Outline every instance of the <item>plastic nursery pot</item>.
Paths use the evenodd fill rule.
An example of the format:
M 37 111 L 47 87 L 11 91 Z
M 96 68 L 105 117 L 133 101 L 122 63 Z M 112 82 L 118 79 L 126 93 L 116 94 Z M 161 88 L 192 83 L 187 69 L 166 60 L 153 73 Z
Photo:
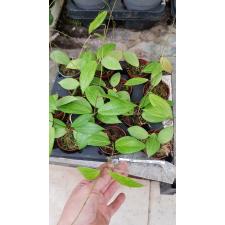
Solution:
M 150 10 L 155 8 L 160 5 L 162 1 L 160 0 L 137 0 L 139 1 L 135 0 L 124 0 L 124 3 L 127 9 L 130 10 Z
M 108 70 L 104 70 L 101 75 L 101 71 L 96 71 L 96 77 L 101 77 L 102 80 L 108 80 L 115 72 L 116 71 Z
M 114 126 L 107 126 L 105 130 L 105 132 L 108 136 L 111 142 L 111 144 L 107 146 L 101 147 L 100 148 L 103 153 L 107 155 L 111 155 L 110 156 L 119 154 L 115 149 L 114 142 L 115 144 L 115 141 L 124 136 L 126 136 L 126 134 L 124 130 L 118 126 L 112 125 Z
M 79 8 L 84 9 L 103 9 L 105 6 L 105 2 L 109 2 L 106 0 L 73 0 L 73 1 Z
M 130 116 L 123 116 L 121 117 L 121 121 L 129 127 L 136 125 L 141 126 L 145 125 L 147 122 L 143 119 L 141 115 L 141 111 L 138 110 L 138 106 L 137 108 L 135 108 L 134 114 Z
M 170 90 L 168 85 L 165 82 L 161 81 L 160 82 L 157 86 L 152 89 L 152 92 L 157 95 L 158 95 L 163 98 L 167 100 L 168 100 L 170 94 Z M 150 82 L 147 82 L 144 86 L 143 91 L 143 92 L 144 97 L 147 93 L 150 87 Z
M 143 73 L 141 72 L 144 68 L 149 62 L 143 59 L 139 59 L 139 67 L 137 68 L 131 65 L 128 65 L 127 63 L 127 69 L 126 67 L 127 73 L 130 77 L 130 78 L 141 77 L 147 77 L 150 75 L 146 73 Z
M 79 149 L 76 143 L 74 138 L 72 129 L 68 129 L 68 131 L 65 135 L 61 137 L 56 139 L 57 146 L 62 150 L 68 153 L 72 153 L 78 151 L 79 151 Z
M 158 160 L 162 160 L 167 158 L 171 155 L 173 148 L 172 142 L 170 140 L 169 142 L 162 145 L 161 145 L 160 149 L 156 154 L 151 157 L 153 159 Z M 151 134 L 155 133 L 157 134 L 161 131 L 158 129 L 154 130 L 151 130 L 147 132 Z
M 58 68 L 58 73 L 62 76 L 66 78 L 70 78 L 72 77 L 76 78 L 79 77 L 80 73 L 80 71 L 78 70 L 71 69 L 67 69 L 65 65 L 59 65 Z

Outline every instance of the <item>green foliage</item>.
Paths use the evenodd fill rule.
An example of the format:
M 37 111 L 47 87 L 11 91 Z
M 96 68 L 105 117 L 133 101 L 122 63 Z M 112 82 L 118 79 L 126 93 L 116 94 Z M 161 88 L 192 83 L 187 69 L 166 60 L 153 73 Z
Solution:
M 113 49 L 114 51 L 116 47 L 115 43 L 108 43 L 104 44 L 100 47 L 98 48 L 96 53 L 97 59 L 101 59 L 110 54 L 111 52 L 112 54 Z
M 133 127 L 129 127 L 128 130 L 129 134 L 134 137 L 140 140 L 144 140 L 144 139 L 148 138 L 149 135 L 147 131 L 143 128 L 139 126 L 131 126 Z
M 118 119 L 118 117 L 116 116 L 111 116 L 113 115 L 108 116 L 99 114 L 97 114 L 97 119 L 106 124 L 117 124 L 122 122 Z
M 54 62 L 58 64 L 67 65 L 70 61 L 70 59 L 68 55 L 64 52 L 60 50 L 55 50 L 51 52 L 50 57 Z
M 88 101 L 84 98 L 82 97 L 75 97 L 78 99 L 74 101 L 64 105 L 59 106 L 58 109 L 63 112 L 65 113 L 76 114 L 88 114 L 92 113 L 92 108 Z M 74 96 L 69 96 L 72 97 Z
M 173 135 L 173 127 L 171 126 L 169 127 L 167 127 L 161 130 L 158 135 L 158 141 L 162 144 L 168 143 L 171 139 L 172 141 Z
M 92 120 L 93 116 L 92 114 L 83 114 L 85 115 L 81 115 L 74 120 L 71 126 L 76 129 L 78 127 L 86 126 L 85 125 L 85 124 Z
M 145 120 L 149 122 L 156 123 L 164 121 L 168 119 L 172 119 L 173 117 L 171 106 L 169 105 L 167 101 L 160 97 L 152 93 L 150 93 L 148 97 L 151 104 L 147 105 L 144 109 L 142 115 L 142 116 Z
M 54 20 L 54 17 L 53 16 L 50 9 L 49 10 L 49 25 L 53 25 L 52 24 Z
M 106 133 L 102 132 L 97 132 L 99 133 L 95 133 L 91 135 L 88 139 L 88 145 L 97 146 L 106 146 L 110 144 L 110 141 Z
M 101 87 L 92 85 L 92 86 L 87 87 L 87 90 L 86 88 L 85 93 L 86 97 L 91 104 L 93 106 L 97 108 L 100 108 L 103 104 L 104 106 L 104 101 L 102 96 L 106 93 L 104 91 Z
M 84 126 L 76 126 L 75 130 L 80 133 L 87 134 L 94 134 L 98 132 L 104 130 L 102 129 L 105 129 L 100 126 L 96 124 L 91 122 L 87 122 Z M 73 124 L 72 125 L 73 127 Z
M 99 13 L 97 17 L 90 23 L 89 28 L 88 30 L 89 34 L 93 32 L 95 30 L 100 26 L 101 26 L 105 19 L 107 15 L 107 11 L 101 11 L 103 12 Z
M 111 51 L 108 55 L 113 57 L 114 58 L 115 58 L 119 61 L 122 59 L 123 55 L 122 51 L 118 50 L 115 50 Z
M 80 70 L 82 60 L 79 58 L 75 59 L 74 59 L 69 62 L 66 67 L 68 69 Z
M 138 58 L 135 53 L 127 51 L 123 52 L 123 55 L 126 62 L 135 67 L 139 67 L 139 62 Z
M 132 86 L 142 84 L 147 82 L 149 80 L 145 78 L 135 77 L 137 78 L 132 78 L 128 80 L 125 84 L 125 85 L 130 86 Z
M 54 143 L 55 135 L 55 128 L 53 127 L 49 127 L 49 155 L 51 155 Z
M 114 58 L 111 56 L 105 56 L 102 60 L 101 62 L 104 67 L 110 70 L 122 70 L 121 66 L 118 60 Z
M 49 111 L 50 113 L 54 113 L 55 110 L 57 110 L 57 103 L 58 95 L 56 94 L 54 95 L 50 95 L 49 98 Z
M 119 139 L 115 142 L 115 147 L 117 151 L 123 154 L 128 154 L 138 152 L 144 149 L 145 148 L 145 144 L 133 137 L 127 136 L 126 136 Z
M 67 131 L 66 132 L 66 128 L 62 127 L 58 127 L 60 128 L 55 128 L 55 138 L 59 138 L 65 135 Z
M 93 79 L 96 71 L 97 65 L 96 61 L 87 61 L 81 68 L 80 80 L 80 84 L 82 92 L 83 94 L 84 92 L 88 86 L 89 86 Z
M 81 149 L 85 148 L 88 144 L 88 139 L 90 135 L 88 134 L 80 133 L 74 130 L 73 133 L 74 138 L 76 141 L 77 146 L 78 144 L 79 149 Z
M 116 73 L 111 77 L 110 81 L 109 81 L 112 87 L 116 87 L 119 83 L 121 78 L 121 74 L 118 72 Z
M 94 77 L 91 83 L 91 85 L 95 85 L 103 87 L 106 87 L 106 83 L 101 79 L 97 77 Z
M 101 107 L 98 109 L 98 113 L 102 115 L 111 116 L 120 115 L 124 115 L 124 114 L 133 110 L 136 105 L 128 101 L 120 99 L 119 98 L 108 95 L 106 96 L 111 99 L 111 101 L 105 104 Z
M 146 150 L 147 154 L 149 157 L 154 155 L 160 148 L 160 143 L 157 138 L 157 136 L 154 132 L 153 134 L 151 134 L 147 140 L 146 145 Z
M 83 167 L 77 167 L 77 168 L 80 172 L 85 178 L 85 179 L 90 180 L 94 180 L 98 178 L 100 174 L 100 170 L 91 168 Z
M 57 107 L 59 107 L 63 105 L 65 105 L 69 103 L 73 102 L 79 99 L 78 97 L 72 96 L 65 96 L 57 100 Z
M 73 90 L 77 89 L 77 88 L 79 85 L 79 83 L 76 79 L 72 78 L 67 78 L 63 79 L 59 82 L 58 82 L 62 88 L 66 89 L 67 90 Z
M 112 178 L 122 185 L 125 186 L 133 188 L 136 188 L 143 187 L 143 185 L 128 177 L 127 177 L 115 172 L 111 172 L 109 173 Z

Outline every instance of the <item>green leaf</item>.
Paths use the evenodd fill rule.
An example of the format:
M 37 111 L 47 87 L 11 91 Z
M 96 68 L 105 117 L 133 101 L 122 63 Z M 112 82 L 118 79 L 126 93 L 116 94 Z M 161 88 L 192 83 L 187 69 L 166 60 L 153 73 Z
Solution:
M 151 62 L 145 66 L 145 68 L 141 71 L 145 73 L 150 73 L 154 76 L 162 72 L 162 67 L 160 63 L 156 61 L 152 61 L 154 62 Z
M 102 60 L 101 62 L 104 67 L 110 70 L 122 70 L 121 66 L 118 60 L 110 56 L 105 56 Z
M 123 54 L 125 61 L 131 65 L 135 67 L 139 67 L 139 62 L 138 58 L 135 53 L 127 51 L 126 50 Z
M 95 85 L 99 86 L 106 87 L 106 83 L 104 81 L 97 77 L 94 77 L 91 83 L 91 85 Z
M 85 91 L 85 93 L 86 97 L 91 104 L 92 105 L 96 108 L 100 108 L 103 104 L 104 106 L 104 101 L 102 95 L 106 94 L 105 93 L 103 89 L 101 87 L 97 86 L 89 86 Z
M 152 74 L 151 78 L 151 82 L 153 88 L 154 87 L 158 85 L 162 79 L 162 73 L 162 72 L 155 75 Z
M 130 101 L 130 94 L 126 91 L 119 91 L 118 93 L 117 91 L 117 96 L 121 99 L 126 101 Z
M 88 30 L 89 34 L 93 32 L 95 30 L 100 26 L 101 26 L 101 25 L 104 21 L 107 15 L 107 11 L 101 11 L 103 12 L 99 13 L 97 17 L 90 23 L 89 28 Z
M 110 144 L 110 141 L 106 133 L 102 132 L 97 132 L 99 133 L 95 133 L 91 135 L 88 139 L 88 145 L 95 146 L 106 146 Z
M 171 106 L 169 105 L 167 101 L 160 97 L 154 94 L 150 93 L 149 95 L 149 99 L 151 104 L 147 105 L 147 106 L 142 114 L 142 116 L 145 120 L 149 122 L 156 123 L 164 121 L 168 119 L 172 119 L 173 117 Z
M 54 62 L 58 64 L 67 65 L 70 61 L 70 59 L 68 55 L 64 52 L 60 50 L 55 50 L 51 52 L 50 57 Z
M 52 127 L 53 125 L 53 117 L 52 113 L 49 113 L 49 126 Z
M 56 94 L 54 95 L 50 95 L 49 98 L 49 111 L 50 113 L 54 113 L 55 110 L 57 110 L 57 103 L 58 95 Z
M 76 127 L 76 131 L 80 133 L 87 134 L 93 134 L 98 132 L 104 130 L 104 128 L 96 124 L 91 122 L 88 122 L 84 125 L 86 126 L 82 126 Z
M 93 79 L 96 71 L 97 65 L 96 61 L 89 61 L 86 63 L 81 68 L 80 80 L 80 84 L 81 88 L 83 94 L 84 92 L 88 86 L 89 86 Z
M 92 113 L 92 108 L 88 101 L 85 99 L 81 97 L 77 97 L 76 96 L 77 100 L 69 103 L 65 105 L 61 105 L 59 108 L 59 110 L 65 113 L 78 114 L 88 114 Z
M 140 105 L 139 103 L 140 108 L 143 108 L 150 104 L 149 95 L 149 93 L 143 97 L 140 102 Z
M 100 47 L 98 48 L 96 53 L 97 59 L 101 59 L 105 57 L 105 56 L 110 54 L 116 47 L 115 43 L 108 43 L 104 44 Z
M 129 134 L 134 137 L 140 140 L 142 140 L 146 139 L 149 135 L 147 131 L 143 128 L 139 126 L 131 126 L 133 127 L 129 127 L 128 130 Z
M 123 55 L 122 51 L 118 50 L 114 50 L 112 51 L 108 54 L 108 55 L 118 60 L 119 61 L 122 59 Z
M 118 119 L 118 117 L 116 116 L 111 116 L 113 115 L 108 116 L 99 114 L 97 114 L 97 119 L 106 124 L 117 124 L 122 122 Z
M 72 90 L 77 89 L 77 88 L 79 85 L 79 83 L 76 79 L 72 78 L 67 78 L 63 79 L 59 82 L 58 82 L 62 88 L 66 89 L 67 90 Z
M 62 121 L 56 118 L 54 118 L 53 121 L 54 127 L 57 128 L 65 128 L 66 126 L 66 124 Z
M 54 143 L 55 137 L 55 128 L 53 127 L 49 127 L 49 155 L 51 155 Z
M 128 80 L 125 84 L 125 85 L 130 86 L 132 86 L 142 84 L 147 82 L 149 80 L 145 78 L 135 77 L 137 78 L 132 78 Z
M 74 59 L 70 61 L 66 67 L 68 69 L 80 70 L 81 64 L 81 59 L 77 58 L 79 59 Z
M 121 100 L 117 99 L 119 100 L 113 100 L 105 104 L 98 109 L 98 113 L 102 115 L 110 116 L 117 115 L 122 115 L 132 110 L 135 106 L 135 105 L 127 101 Z M 112 97 L 114 96 L 110 96 L 108 97 Z
M 153 134 L 151 134 L 147 140 L 146 145 L 146 149 L 148 157 L 153 156 L 160 148 L 160 144 L 157 138 L 157 136 L 154 132 Z
M 97 179 L 100 175 L 100 170 L 98 169 L 89 168 L 85 167 L 77 167 L 77 168 L 81 174 L 85 177 L 85 179 L 89 180 L 93 180 Z
M 116 87 L 119 83 L 121 78 L 121 74 L 118 72 L 116 73 L 111 77 L 110 81 L 109 81 L 112 87 Z
M 78 97 L 72 96 L 66 96 L 64 97 L 63 97 L 57 100 L 57 107 L 59 107 L 63 105 L 65 105 L 74 101 L 78 100 Z
M 158 135 L 158 140 L 161 144 L 165 144 L 172 140 L 173 136 L 173 127 L 171 126 L 169 127 L 167 127 L 161 130 Z
M 171 63 L 168 59 L 169 58 L 163 57 L 160 58 L 160 63 L 162 67 L 163 70 L 169 73 L 172 73 L 173 69 L 173 67 Z
M 52 24 L 54 20 L 54 17 L 53 16 L 50 9 L 49 10 L 49 25 L 53 25 Z
M 73 131 L 73 135 L 77 145 L 78 145 L 79 149 L 81 149 L 85 148 L 88 144 L 88 139 L 90 135 L 77 132 L 78 131 Z
M 119 139 L 115 142 L 115 147 L 117 151 L 123 154 L 128 154 L 138 152 L 144 149 L 145 148 L 145 144 L 133 137 L 127 136 L 126 136 Z
M 59 128 L 55 128 L 55 138 L 59 138 L 65 135 L 67 131 L 66 132 L 66 128 L 62 127 L 57 127 Z
M 130 178 L 122 175 L 118 173 L 114 172 L 111 172 L 109 173 L 112 178 L 113 179 L 122 185 L 125 186 L 133 188 L 137 188 L 145 186 L 144 185 L 139 183 L 133 179 Z
M 96 56 L 94 52 L 90 50 L 87 50 L 81 53 L 83 54 L 80 55 L 80 59 L 88 61 L 96 61 Z
M 93 115 L 91 114 L 83 114 L 85 115 L 81 115 L 75 119 L 71 126 L 76 129 L 77 127 L 81 127 L 86 125 L 93 117 Z

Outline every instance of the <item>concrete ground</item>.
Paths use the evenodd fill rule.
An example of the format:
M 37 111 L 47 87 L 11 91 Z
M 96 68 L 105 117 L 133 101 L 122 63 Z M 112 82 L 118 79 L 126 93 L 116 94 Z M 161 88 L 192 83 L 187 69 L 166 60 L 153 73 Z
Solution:
M 111 221 L 110 225 L 121 225 L 119 224 L 128 225 L 175 225 L 175 195 L 160 195 L 159 183 L 153 181 L 139 180 L 144 186 L 143 188 L 133 189 L 125 187 L 121 187 L 121 189 L 117 192 L 124 192 L 126 196 L 126 201 L 120 209 L 114 216 Z M 58 165 L 50 165 L 49 168 L 50 175 L 49 179 L 50 185 L 50 218 L 49 225 L 57 225 L 57 222 L 60 216 L 65 203 L 76 184 L 78 184 L 82 177 L 76 168 L 60 166 Z

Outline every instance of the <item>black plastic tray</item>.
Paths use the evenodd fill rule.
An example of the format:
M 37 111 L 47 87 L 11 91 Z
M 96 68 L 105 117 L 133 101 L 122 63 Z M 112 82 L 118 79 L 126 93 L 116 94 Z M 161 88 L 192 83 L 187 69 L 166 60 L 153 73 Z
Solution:
M 84 160 L 99 161 L 103 161 L 101 162 L 107 161 L 107 156 L 101 152 L 101 150 L 97 147 L 92 146 L 88 146 L 80 151 L 72 153 L 68 153 L 63 151 L 56 146 L 58 145 L 55 145 L 51 155 L 53 157 L 59 157 L 73 159 Z M 58 82 L 64 78 L 58 73 L 55 80 L 52 90 L 51 94 L 57 94 L 61 97 L 68 95 L 68 92 L 59 85 Z M 143 96 L 143 90 L 144 84 L 134 86 L 131 94 L 131 98 L 132 102 L 138 103 L 140 101 Z M 150 129 L 156 129 L 161 128 L 163 127 L 162 123 L 157 123 L 153 124 L 149 124 L 151 125 Z M 122 124 L 116 124 L 125 130 L 127 133 L 127 128 L 128 128 L 125 124 L 121 123 Z M 128 76 L 123 72 L 125 71 L 121 72 L 123 78 L 128 79 Z M 144 157 L 148 157 L 143 153 L 141 156 L 142 158 Z M 168 161 L 173 161 L 172 157 L 168 158 Z M 122 66 L 125 62 L 121 62 Z
M 165 12 L 165 5 L 161 4 L 154 9 L 147 11 L 145 11 L 127 10 L 125 6 L 121 0 L 117 0 L 116 6 L 115 6 L 112 14 L 114 20 L 129 20 L 156 21 L 160 20 L 161 16 L 163 16 Z M 68 0 L 67 3 L 66 7 L 67 11 L 67 16 L 71 18 L 72 19 L 87 19 L 91 20 L 95 18 L 99 12 L 100 10 L 87 10 L 78 8 L 75 3 L 71 0 Z M 110 7 L 111 9 L 113 5 L 113 1 L 110 1 Z M 108 10 L 107 6 L 106 8 L 100 9 L 103 10 Z

